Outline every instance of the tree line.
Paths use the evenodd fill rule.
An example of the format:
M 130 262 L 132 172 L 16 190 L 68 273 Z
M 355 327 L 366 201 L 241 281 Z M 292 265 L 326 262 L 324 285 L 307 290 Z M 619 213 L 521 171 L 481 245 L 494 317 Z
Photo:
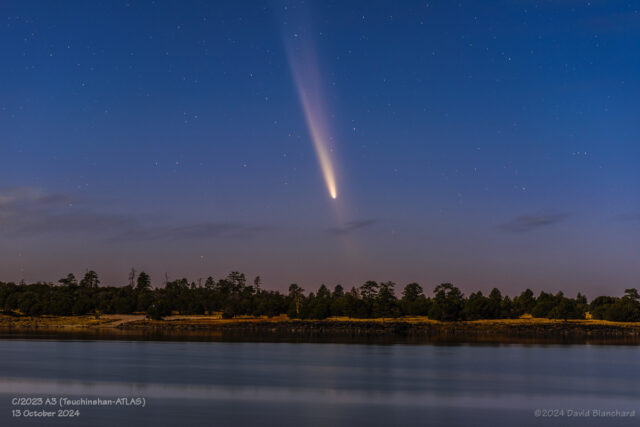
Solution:
M 430 297 L 426 296 L 422 287 L 417 283 L 408 283 L 396 297 L 396 283 L 368 281 L 347 291 L 339 284 L 332 291 L 324 285 L 309 293 L 296 284 L 290 284 L 287 293 L 262 289 L 259 275 L 249 284 L 244 274 L 235 271 L 217 281 L 212 278 L 189 282 L 186 278 L 170 281 L 166 279 L 163 287 L 153 288 L 150 276 L 144 272 L 138 273 L 132 269 L 126 287 L 101 286 L 96 271 L 87 271 L 79 281 L 72 273 L 59 280 L 57 284 L 49 282 L 27 283 L 0 282 L 0 307 L 4 314 L 37 316 L 44 315 L 130 314 L 144 312 L 149 318 L 160 319 L 172 313 L 191 314 L 222 313 L 223 319 L 238 316 L 276 316 L 284 314 L 297 319 L 325 319 L 331 317 L 372 318 L 394 318 L 404 316 L 427 316 L 431 319 L 445 321 L 517 318 L 527 313 L 537 318 L 568 319 L 584 319 L 588 312 L 595 319 L 628 322 L 640 321 L 640 295 L 636 289 L 627 289 L 622 297 L 600 296 L 590 302 L 579 292 L 575 298 L 566 297 L 562 292 L 553 293 L 541 292 L 536 296 L 529 288 L 514 298 L 504 295 L 495 287 L 487 296 L 478 291 L 466 297 L 460 289 L 449 283 L 438 285 Z

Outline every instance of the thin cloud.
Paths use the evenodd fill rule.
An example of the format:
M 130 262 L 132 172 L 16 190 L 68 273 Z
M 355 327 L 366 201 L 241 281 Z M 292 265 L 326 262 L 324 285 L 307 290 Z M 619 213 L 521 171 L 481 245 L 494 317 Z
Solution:
M 60 194 L 47 194 L 37 187 L 21 186 L 16 186 L 8 187 L 0 187 L 0 210 L 6 211 L 23 207 L 28 207 L 35 208 L 39 206 L 69 204 L 73 202 L 72 198 L 66 195 Z
M 354 232 L 354 231 L 372 226 L 377 222 L 377 220 L 371 219 L 366 219 L 362 220 L 358 220 L 350 221 L 341 226 L 337 227 L 332 227 L 327 230 L 330 233 L 336 235 L 342 235 Z
M 518 233 L 527 232 L 551 226 L 561 222 L 567 219 L 569 215 L 565 214 L 556 214 L 550 215 L 543 214 L 539 215 L 526 215 L 518 216 L 508 223 L 504 224 L 500 227 L 503 231 Z
M 269 229 L 269 227 L 257 225 L 227 222 L 211 222 L 181 225 L 149 225 L 130 215 L 95 212 L 82 206 L 75 206 L 71 197 L 60 194 L 48 194 L 40 189 L 32 187 L 0 187 L 0 234 L 12 237 L 29 237 L 52 233 L 81 234 L 103 234 L 119 241 L 152 240 L 166 239 L 173 240 L 189 240 L 219 237 L 237 238 L 248 237 Z
M 51 214 L 41 212 L 32 214 L 19 218 L 14 218 L 7 221 L 0 221 L 0 225 L 11 235 L 16 236 L 28 236 L 49 233 L 71 233 L 75 232 L 88 233 L 86 232 L 95 233 L 112 231 L 131 226 L 137 223 L 135 219 L 122 215 L 106 215 L 89 212 L 77 212 L 66 214 Z
M 39 189 L 31 187 L 1 187 L 0 192 L 0 233 L 15 237 L 41 235 L 46 233 L 93 232 L 101 232 L 117 230 L 123 227 L 133 227 L 138 222 L 133 218 L 125 215 L 96 213 L 81 207 L 72 206 L 74 201 L 71 197 L 61 194 L 48 194 Z
M 270 229 L 270 227 L 257 225 L 221 222 L 217 223 L 213 222 L 205 223 L 175 226 L 170 225 L 163 226 L 140 227 L 129 229 L 114 238 L 121 241 L 158 240 L 162 239 L 177 240 L 186 239 L 186 240 L 215 238 L 219 237 L 236 238 L 250 237 L 256 234 L 261 233 Z
M 618 218 L 621 221 L 640 221 L 640 212 L 636 212 L 638 213 L 632 213 L 620 215 Z

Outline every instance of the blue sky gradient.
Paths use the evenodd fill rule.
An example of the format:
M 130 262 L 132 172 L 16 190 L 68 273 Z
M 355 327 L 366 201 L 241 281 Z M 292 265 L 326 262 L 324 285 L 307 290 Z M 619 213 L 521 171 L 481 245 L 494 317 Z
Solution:
M 172 278 L 220 277 L 235 269 L 263 277 L 266 287 L 284 289 L 294 281 L 308 289 L 340 283 L 349 287 L 369 279 L 419 282 L 427 289 L 449 280 L 467 292 L 497 286 L 511 294 L 529 287 L 535 290 L 618 294 L 640 282 L 640 137 L 640 6 L 633 2 L 590 1 L 328 2 L 6 2 L 0 5 L 0 249 L 0 280 L 54 280 L 70 271 L 98 270 L 106 284 L 123 284 L 131 266 L 148 271 L 159 285 L 165 272 Z M 334 149 L 340 198 L 329 199 L 304 117 L 286 48 L 302 37 L 318 61 L 307 65 L 323 93 Z

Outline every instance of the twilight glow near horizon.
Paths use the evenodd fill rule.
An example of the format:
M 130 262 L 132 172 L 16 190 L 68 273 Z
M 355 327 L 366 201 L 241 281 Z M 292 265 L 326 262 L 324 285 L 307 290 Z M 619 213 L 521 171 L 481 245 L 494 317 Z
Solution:
M 397 294 L 407 282 L 419 282 L 428 294 L 437 284 L 449 281 L 468 293 L 497 287 L 510 296 L 528 287 L 535 291 L 619 295 L 627 288 L 640 286 L 640 61 L 640 11 L 636 4 L 595 0 L 589 2 L 521 1 L 317 1 L 174 2 L 168 1 L 60 2 L 11 0 L 0 3 L 0 241 L 0 281 L 56 281 L 70 272 L 98 271 L 103 285 L 124 285 L 131 266 L 149 273 L 155 285 L 168 278 L 220 278 L 234 270 L 262 278 L 264 288 L 286 290 L 292 282 L 312 292 L 321 284 L 350 288 L 371 280 L 397 282 Z

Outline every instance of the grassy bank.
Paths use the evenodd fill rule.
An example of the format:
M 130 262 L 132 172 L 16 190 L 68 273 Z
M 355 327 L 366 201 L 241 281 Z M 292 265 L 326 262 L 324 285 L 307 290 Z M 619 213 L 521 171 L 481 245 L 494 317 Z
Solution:
M 264 317 L 242 317 L 230 319 L 223 319 L 218 315 L 173 315 L 161 320 L 148 320 L 141 314 L 128 315 L 72 316 L 57 317 L 53 316 L 45 316 L 37 317 L 0 315 L 0 327 L 6 332 L 14 330 L 102 330 L 106 329 L 123 330 L 164 330 L 179 333 L 183 331 L 222 331 L 232 334 L 276 334 L 357 335 L 448 336 L 577 336 L 640 336 L 640 323 L 627 323 L 598 320 L 562 320 L 525 317 L 517 319 L 505 319 L 447 322 L 431 320 L 425 317 L 381 318 L 371 319 L 333 318 L 322 320 L 295 320 L 282 316 L 270 318 Z

